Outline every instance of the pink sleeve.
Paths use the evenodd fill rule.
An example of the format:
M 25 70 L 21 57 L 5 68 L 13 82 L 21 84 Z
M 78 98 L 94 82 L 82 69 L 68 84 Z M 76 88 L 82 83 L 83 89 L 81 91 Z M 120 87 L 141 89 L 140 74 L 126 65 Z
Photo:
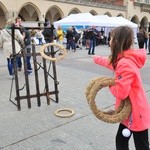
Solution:
M 114 86 L 110 86 L 110 90 L 111 92 L 114 96 L 115 97 L 122 100 L 126 98 L 128 96 L 131 89 L 131 85 L 134 79 L 135 72 L 134 71 L 128 64 L 124 63 L 125 64 L 121 64 L 117 66 L 115 73 L 115 81 L 116 85 Z
M 103 57 L 95 55 L 93 58 L 93 61 L 97 64 L 105 67 L 111 69 L 109 70 L 113 70 L 113 68 L 111 64 L 110 65 L 109 61 L 107 57 Z

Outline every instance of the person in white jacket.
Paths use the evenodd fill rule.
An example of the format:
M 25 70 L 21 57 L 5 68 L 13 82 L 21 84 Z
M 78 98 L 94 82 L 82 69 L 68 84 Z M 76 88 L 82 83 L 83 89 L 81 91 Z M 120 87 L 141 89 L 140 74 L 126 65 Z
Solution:
M 13 57 L 12 53 L 13 55 L 12 44 L 12 37 L 11 32 L 12 28 L 11 30 L 12 24 L 15 22 L 11 19 L 8 19 L 8 20 L 4 29 L 1 30 L 0 39 L 0 49 L 1 47 L 3 51 L 3 55 L 6 57 L 7 61 L 7 65 L 9 73 L 10 76 L 13 77 L 14 71 Z M 19 43 L 19 42 L 22 43 L 23 43 L 23 37 L 19 30 L 17 29 L 15 29 L 15 47 L 16 53 L 19 53 L 21 49 L 21 47 Z M 17 60 L 16 61 L 17 63 Z

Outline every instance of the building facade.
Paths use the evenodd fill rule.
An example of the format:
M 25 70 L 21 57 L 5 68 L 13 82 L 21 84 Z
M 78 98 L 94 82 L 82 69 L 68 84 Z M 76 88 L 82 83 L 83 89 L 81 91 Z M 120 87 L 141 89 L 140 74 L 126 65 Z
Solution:
M 52 23 L 71 14 L 89 12 L 93 15 L 99 15 L 118 16 L 122 16 L 127 19 L 135 23 L 140 27 L 144 28 L 148 31 L 150 31 L 150 0 L 13 0 L 13 2 L 10 2 L 10 0 L 1 0 L 0 3 L 0 27 L 3 28 L 8 18 L 15 18 L 19 15 L 24 21 L 29 22 L 33 22 L 38 21 L 39 23 L 43 23 L 47 18 Z

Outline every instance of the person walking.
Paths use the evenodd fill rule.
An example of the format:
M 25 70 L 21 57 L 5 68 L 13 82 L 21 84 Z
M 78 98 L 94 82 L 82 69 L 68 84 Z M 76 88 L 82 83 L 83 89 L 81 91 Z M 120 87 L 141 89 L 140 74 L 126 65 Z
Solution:
M 147 51 L 148 45 L 148 40 L 149 36 L 148 38 L 148 32 L 145 30 L 143 30 L 144 34 L 144 46 Z
M 76 51 L 75 44 L 75 39 L 72 29 L 72 27 L 69 27 L 67 30 L 66 35 L 67 43 L 67 47 L 66 45 L 67 50 L 70 50 L 70 47 L 74 53 Z
M 57 31 L 56 29 L 56 34 L 57 42 L 58 44 L 63 45 L 64 33 L 61 27 L 62 26 L 58 26 Z
M 64 33 L 61 27 L 62 26 L 58 26 L 56 31 L 56 35 L 57 43 L 61 45 L 63 45 L 64 35 Z M 62 55 L 63 54 L 60 50 L 60 53 L 57 55 Z
M 11 28 L 14 23 L 15 22 L 11 19 L 8 19 L 8 20 L 4 29 L 2 29 L 0 37 L 0 46 L 3 50 L 3 53 L 7 60 L 7 67 L 9 72 L 10 78 L 13 78 L 14 76 L 14 64 L 12 48 L 12 38 L 11 31 L 12 33 L 11 29 L 12 30 Z M 21 43 L 24 43 L 22 34 L 20 32 L 18 29 L 15 29 L 15 46 L 16 54 L 18 54 L 20 52 L 21 48 L 20 44 L 19 45 L 19 41 Z M 18 58 L 19 57 L 16 57 L 16 64 L 18 61 L 17 62 Z
M 23 41 L 25 37 L 25 30 L 23 26 L 22 25 L 22 21 L 21 17 L 17 17 L 15 20 L 15 26 L 18 27 L 23 37 Z M 18 57 L 17 64 L 18 62 L 18 71 L 21 71 L 22 69 L 22 62 L 21 57 Z
M 116 106 L 117 109 L 120 104 L 120 102 L 128 97 L 130 98 L 132 109 L 131 113 L 128 118 L 124 119 L 119 125 L 119 127 L 116 136 L 116 150 L 129 150 L 129 141 L 131 137 L 131 135 L 133 135 L 135 147 L 136 150 L 150 150 L 149 147 L 149 143 L 148 130 L 150 126 L 150 105 L 149 105 L 147 97 L 142 84 L 142 81 L 140 73 L 140 69 L 144 66 L 146 59 L 146 53 L 145 49 L 135 49 L 133 48 L 134 40 L 134 36 L 133 31 L 130 27 L 126 26 L 119 26 L 112 31 L 111 38 L 110 42 L 111 54 L 108 58 L 99 56 L 95 56 L 94 55 L 93 60 L 96 64 L 101 65 L 110 69 L 114 72 L 115 85 L 110 86 L 109 88 L 112 94 L 116 99 L 115 108 Z M 127 136 L 121 132 L 124 132 L 124 129 L 128 130 L 130 134 Z
M 89 55 L 95 55 L 95 51 L 96 41 L 96 36 L 98 33 L 98 31 L 97 31 L 95 26 L 91 26 L 93 27 L 88 30 L 90 37 L 90 46 L 88 52 Z
M 137 34 L 137 37 L 139 48 L 144 48 L 144 44 L 145 40 L 144 30 L 142 29 L 141 28 Z
M 31 54 L 31 35 L 29 31 L 29 30 L 26 29 L 25 32 L 25 36 L 24 41 L 26 54 L 27 54 L 26 58 L 27 68 L 27 73 L 30 74 L 32 73 L 32 69 L 30 59 L 31 59 L 31 55 L 28 54 Z
M 90 44 L 90 34 L 89 29 L 85 29 L 84 33 L 85 43 L 85 49 L 88 50 L 89 50 Z
M 36 34 L 36 38 L 38 39 L 38 45 L 43 45 L 43 40 L 42 42 L 43 36 L 42 31 L 43 30 L 39 29 Z

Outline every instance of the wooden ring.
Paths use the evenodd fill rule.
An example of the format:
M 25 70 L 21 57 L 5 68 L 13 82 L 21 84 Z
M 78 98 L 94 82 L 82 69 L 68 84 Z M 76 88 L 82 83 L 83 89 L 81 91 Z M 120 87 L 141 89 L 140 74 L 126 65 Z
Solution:
M 56 110 L 54 114 L 58 117 L 64 118 L 68 118 L 74 115 L 74 110 L 67 108 L 62 108 L 64 109 L 60 109 Z M 61 112 L 65 112 L 63 111 L 69 112 L 69 114 L 61 114 Z
M 40 48 L 40 53 L 43 58 L 51 61 L 58 61 L 64 59 L 65 55 L 66 57 L 67 51 L 62 45 L 55 43 L 46 43 L 48 44 L 43 44 Z M 51 55 L 49 56 L 44 53 L 46 52 L 44 52 L 47 47 L 51 47 L 49 46 L 54 46 L 59 48 L 58 52 L 62 54 L 58 56 L 60 57 L 55 58 L 57 57 L 52 57 Z
M 121 122 L 125 119 L 131 114 L 131 109 L 132 111 L 130 100 L 128 96 L 125 100 L 122 100 L 120 106 L 119 105 L 118 109 L 113 110 L 113 113 L 108 113 L 111 111 L 106 112 L 102 111 L 103 110 L 98 109 L 95 103 L 95 99 L 96 95 L 97 94 L 99 90 L 103 88 L 111 85 L 115 85 L 115 82 L 113 78 L 104 77 L 100 77 L 100 78 L 93 79 L 89 84 L 86 89 L 86 92 L 85 92 L 88 103 L 94 115 L 99 119 L 105 122 L 110 123 L 116 123 Z

